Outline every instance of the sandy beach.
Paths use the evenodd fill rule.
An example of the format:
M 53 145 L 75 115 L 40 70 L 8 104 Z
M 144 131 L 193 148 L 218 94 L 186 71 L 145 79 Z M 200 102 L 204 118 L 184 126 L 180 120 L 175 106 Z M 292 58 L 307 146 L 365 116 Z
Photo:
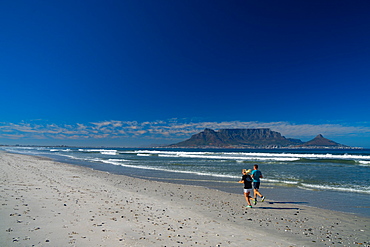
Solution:
M 268 200 L 249 209 L 245 209 L 246 203 L 242 194 L 238 195 L 200 187 L 165 183 L 145 180 L 93 170 L 89 168 L 60 163 L 45 158 L 0 152 L 0 196 L 1 200 L 0 215 L 0 246 L 254 246 L 370 246 L 369 218 L 327 210 L 287 203 L 278 203 Z

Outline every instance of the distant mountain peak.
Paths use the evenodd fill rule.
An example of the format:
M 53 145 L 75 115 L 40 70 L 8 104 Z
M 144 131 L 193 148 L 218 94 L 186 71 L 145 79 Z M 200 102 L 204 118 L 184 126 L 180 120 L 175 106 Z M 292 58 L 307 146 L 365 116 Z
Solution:
M 301 146 L 305 147 L 314 146 L 322 146 L 331 147 L 346 146 L 341 144 L 340 144 L 326 138 L 321 134 L 319 134 L 313 139 L 301 145 Z

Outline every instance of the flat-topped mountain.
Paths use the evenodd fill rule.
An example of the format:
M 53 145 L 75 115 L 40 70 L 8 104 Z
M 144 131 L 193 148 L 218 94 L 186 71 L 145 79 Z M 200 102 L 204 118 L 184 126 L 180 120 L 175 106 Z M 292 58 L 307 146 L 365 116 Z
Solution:
M 221 129 L 217 131 L 210 129 L 206 129 L 198 134 L 194 134 L 191 138 L 176 144 L 169 145 L 168 147 L 234 147 L 241 148 L 268 147 L 310 147 L 308 148 L 317 147 L 346 147 L 345 145 L 339 144 L 323 137 L 321 134 L 317 136 L 312 140 L 308 142 L 303 142 L 298 139 L 287 138 L 281 135 L 279 132 L 273 131 L 267 128 L 261 128 L 257 129 Z
M 262 128 L 260 129 L 221 129 L 217 131 L 210 129 L 205 129 L 204 131 L 194 135 L 189 139 L 182 142 L 175 144 L 169 146 L 174 147 L 192 147 L 211 146 L 218 147 L 241 146 L 249 147 L 260 146 L 284 146 L 304 144 L 301 140 L 295 139 L 288 139 L 283 136 L 278 132 L 272 131 L 266 128 Z

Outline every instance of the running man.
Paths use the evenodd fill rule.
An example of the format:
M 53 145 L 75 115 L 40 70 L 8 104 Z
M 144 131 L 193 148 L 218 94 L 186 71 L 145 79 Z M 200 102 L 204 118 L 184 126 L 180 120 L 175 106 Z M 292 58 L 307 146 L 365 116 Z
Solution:
M 251 174 L 252 179 L 253 179 L 254 197 L 254 205 L 258 204 L 257 203 L 257 195 L 261 197 L 261 198 L 262 203 L 265 199 L 265 198 L 259 191 L 260 182 L 260 178 L 263 178 L 262 172 L 259 170 L 258 169 L 258 165 L 254 165 L 253 170 Z

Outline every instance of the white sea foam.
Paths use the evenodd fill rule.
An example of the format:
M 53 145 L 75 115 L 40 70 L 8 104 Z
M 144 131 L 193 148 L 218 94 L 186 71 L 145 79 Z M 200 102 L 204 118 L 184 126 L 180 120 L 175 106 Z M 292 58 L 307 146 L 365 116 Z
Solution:
M 288 184 L 297 184 L 300 182 L 296 181 L 283 180 L 273 179 L 268 179 L 264 178 L 263 181 L 266 182 L 273 183 Z
M 257 156 L 278 157 L 293 157 L 297 158 L 316 159 L 350 159 L 348 160 L 357 159 L 366 159 L 370 160 L 370 156 L 362 155 L 342 154 L 308 154 L 296 153 L 298 154 L 290 153 L 255 153 L 251 152 L 253 153 L 242 153 L 242 155 L 251 156 Z
M 235 156 L 237 155 L 232 156 L 224 155 L 220 155 L 192 154 L 187 153 L 183 152 L 179 152 L 177 153 L 171 153 L 167 154 L 165 153 L 163 154 L 159 153 L 158 156 L 161 157 L 171 157 L 175 158 L 177 157 L 190 158 L 211 159 L 233 160 L 242 161 L 292 161 L 296 161 L 300 159 L 298 158 L 290 158 L 286 157 L 282 158 L 278 157 L 265 157 L 251 156 L 247 157 L 243 156 Z M 137 154 L 140 155 L 144 155 L 142 154 Z
M 362 166 L 370 166 L 370 161 L 365 161 L 361 160 L 357 162 Z
M 117 152 L 117 150 L 105 149 L 78 149 L 78 151 L 83 152 L 91 152 L 96 153 L 115 151 Z
M 308 159 L 334 159 L 351 160 L 355 160 L 370 161 L 370 155 L 339 154 L 318 154 L 296 153 L 272 153 L 250 152 L 201 152 L 179 151 L 172 151 L 150 150 L 134 150 L 132 151 L 120 151 L 119 153 L 129 153 L 135 154 L 139 156 L 148 156 L 153 154 L 157 155 L 161 157 L 179 157 L 194 158 L 217 159 L 223 159 L 248 160 L 248 158 L 256 160 L 266 160 L 289 161 L 296 161 L 303 158 Z M 113 150 L 103 149 L 79 149 L 79 151 L 88 152 L 110 152 Z M 115 150 L 117 153 L 119 152 Z
M 100 153 L 104 155 L 119 155 L 118 150 L 106 149 L 78 149 L 79 152 L 92 153 Z
M 79 160 L 83 160 L 83 159 L 72 155 L 60 154 L 59 153 L 60 156 L 67 157 L 71 159 Z
M 218 152 L 195 152 L 173 151 L 144 150 L 132 151 L 138 155 L 149 154 L 155 154 L 162 157 L 181 157 L 194 158 L 217 159 L 224 159 L 247 160 L 262 160 L 291 161 L 295 161 L 299 160 L 303 158 L 308 159 L 330 159 L 353 160 L 357 160 L 361 159 L 370 161 L 370 156 L 363 155 L 343 154 L 315 154 L 293 153 L 269 153 L 247 152 L 232 152 L 228 153 Z
M 282 181 L 283 183 L 288 184 L 297 184 L 300 182 L 294 181 Z
M 159 167 L 154 167 L 142 165 L 138 165 L 123 163 L 117 161 L 119 160 L 113 159 L 106 160 L 100 159 L 95 159 L 90 161 L 96 161 L 109 164 L 116 165 L 124 167 L 134 168 L 148 170 L 154 170 L 161 171 L 178 173 L 189 174 L 193 174 L 198 175 L 216 177 L 231 178 L 235 179 L 240 177 L 226 174 L 219 174 L 203 172 L 193 171 L 188 171 L 171 169 Z
M 361 188 L 351 187 L 344 187 L 325 185 L 321 185 L 313 184 L 301 183 L 302 186 L 310 189 L 329 190 L 341 191 L 346 192 L 350 192 L 363 193 L 370 194 L 370 187 Z
M 105 151 L 100 151 L 101 154 L 108 155 L 118 155 L 117 150 L 103 150 Z
M 121 159 L 109 159 L 107 160 L 112 161 L 125 162 L 131 162 L 129 160 Z

